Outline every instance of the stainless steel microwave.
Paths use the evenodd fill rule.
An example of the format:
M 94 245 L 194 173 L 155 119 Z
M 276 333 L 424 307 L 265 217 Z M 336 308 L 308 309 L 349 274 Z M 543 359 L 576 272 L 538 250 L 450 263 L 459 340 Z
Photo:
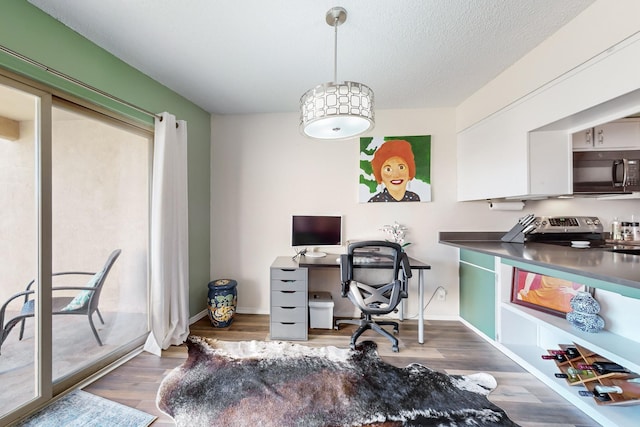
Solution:
M 585 151 L 573 152 L 573 194 L 599 194 L 628 193 L 640 191 L 640 150 L 618 151 Z

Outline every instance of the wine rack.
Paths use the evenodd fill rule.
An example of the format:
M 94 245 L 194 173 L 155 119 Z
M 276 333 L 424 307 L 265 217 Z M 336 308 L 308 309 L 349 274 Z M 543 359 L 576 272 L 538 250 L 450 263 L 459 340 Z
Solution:
M 559 344 L 560 350 L 548 350 L 548 355 L 542 357 L 554 360 L 560 372 L 556 377 L 563 378 L 570 386 L 584 386 L 587 390 L 578 392 L 584 396 L 593 396 L 594 401 L 599 405 L 635 405 L 640 404 L 640 383 L 629 383 L 628 379 L 640 378 L 638 374 L 625 369 L 621 372 L 609 372 L 599 373 L 595 370 L 590 368 L 596 364 L 614 363 L 586 348 L 575 344 Z M 602 393 L 598 391 L 603 387 L 610 387 L 616 386 L 622 389 L 622 393 Z

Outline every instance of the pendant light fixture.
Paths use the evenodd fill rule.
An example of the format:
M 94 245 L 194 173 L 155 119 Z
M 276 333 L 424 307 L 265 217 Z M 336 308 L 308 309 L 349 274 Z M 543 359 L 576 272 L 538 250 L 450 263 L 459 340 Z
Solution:
M 337 27 L 346 21 L 347 13 L 343 7 L 334 7 L 326 13 L 326 23 L 334 27 L 334 82 L 320 84 L 304 93 L 300 100 L 300 132 L 309 137 L 319 139 L 345 139 L 355 137 L 374 128 L 374 93 L 367 85 L 349 81 L 337 82 Z

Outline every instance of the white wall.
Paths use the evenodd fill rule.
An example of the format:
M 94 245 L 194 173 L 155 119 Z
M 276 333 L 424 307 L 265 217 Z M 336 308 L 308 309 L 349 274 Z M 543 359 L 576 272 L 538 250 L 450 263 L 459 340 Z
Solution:
M 228 276 L 238 279 L 239 307 L 241 311 L 267 313 L 269 301 L 269 266 L 277 255 L 294 255 L 290 242 L 291 215 L 295 213 L 312 214 L 344 214 L 346 239 L 381 238 L 386 237 L 379 229 L 384 225 L 397 221 L 410 228 L 406 239 L 414 243 L 407 249 L 410 255 L 433 264 L 433 272 L 427 274 L 428 290 L 433 290 L 436 285 L 448 285 L 453 293 L 457 282 L 457 269 L 448 260 L 455 258 L 455 250 L 437 244 L 437 230 L 455 225 L 455 218 L 450 213 L 455 204 L 455 153 L 454 114 L 452 109 L 377 111 L 375 135 L 432 135 L 432 163 L 433 203 L 359 204 L 357 198 L 359 140 L 321 142 L 308 139 L 298 134 L 298 113 L 242 116 L 213 116 L 212 121 L 212 278 Z M 434 304 L 429 311 L 433 314 L 458 314 L 453 297 L 444 303 Z M 337 268 L 333 275 L 319 274 L 311 282 L 323 280 L 337 292 L 339 288 Z M 409 305 L 409 314 L 417 313 L 417 304 Z

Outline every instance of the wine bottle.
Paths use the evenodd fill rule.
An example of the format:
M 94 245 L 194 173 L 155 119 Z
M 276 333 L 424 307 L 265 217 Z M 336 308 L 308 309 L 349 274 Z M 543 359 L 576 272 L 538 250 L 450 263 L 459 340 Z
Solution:
M 613 393 L 622 394 L 623 392 L 622 388 L 618 386 L 614 386 L 596 385 L 594 388 L 594 390 L 601 394 L 608 393 Z
M 567 373 L 569 377 L 573 379 L 577 378 L 577 376 L 586 377 L 593 377 L 595 374 L 590 370 L 578 369 L 571 367 L 567 369 Z
M 574 357 L 579 355 L 579 353 L 577 349 L 572 347 L 567 347 L 569 348 L 561 349 L 547 350 L 552 354 L 563 354 L 571 356 L 569 357 Z
M 567 348 L 564 350 L 549 350 L 550 354 L 555 355 L 559 355 L 557 354 L 563 355 L 568 359 L 570 360 L 580 356 L 580 354 L 576 348 L 569 347 L 571 348 Z
M 624 394 L 624 397 L 630 399 L 636 399 L 640 398 L 640 384 L 632 381 L 621 379 L 612 380 L 612 385 L 608 386 L 602 385 L 596 385 L 594 388 L 594 396 L 596 392 L 601 394 L 605 393 L 612 394 Z
M 559 362 L 564 362 L 567 360 L 564 354 L 549 354 L 547 355 L 541 355 L 542 359 L 547 360 L 555 360 Z
M 598 392 L 594 387 L 593 391 L 586 390 L 582 390 L 578 391 L 578 394 L 583 397 L 592 397 L 601 402 L 609 401 L 613 400 L 612 399 L 608 393 L 602 393 Z
M 611 373 L 632 373 L 628 369 L 616 363 L 612 362 L 594 362 L 590 365 L 586 364 L 581 364 L 577 365 L 577 368 L 580 369 L 592 370 L 596 372 L 600 375 Z
M 593 397 L 599 401 L 603 402 L 606 401 L 611 401 L 612 399 L 608 392 L 602 392 L 597 388 L 600 386 L 596 386 L 593 391 Z
M 565 349 L 566 354 L 568 355 L 570 359 L 573 359 L 580 356 L 580 353 L 577 348 L 571 347 L 569 347 Z

